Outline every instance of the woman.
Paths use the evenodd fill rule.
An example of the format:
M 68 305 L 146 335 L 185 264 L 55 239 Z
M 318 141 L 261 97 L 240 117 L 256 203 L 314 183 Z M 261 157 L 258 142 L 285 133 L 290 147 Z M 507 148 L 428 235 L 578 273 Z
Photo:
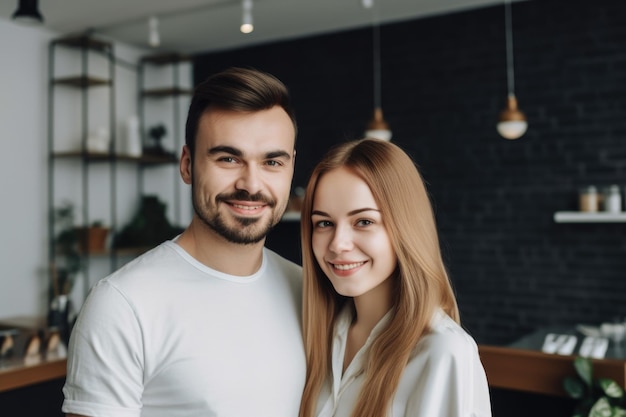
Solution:
M 474 340 L 460 327 L 457 304 L 442 260 L 432 208 L 422 179 L 410 157 L 397 146 L 380 140 L 364 139 L 343 144 L 330 151 L 312 172 L 303 203 L 301 228 L 304 278 L 303 327 L 307 360 L 307 376 L 299 417 L 348 417 L 415 416 L 424 417 L 491 416 L 487 382 Z

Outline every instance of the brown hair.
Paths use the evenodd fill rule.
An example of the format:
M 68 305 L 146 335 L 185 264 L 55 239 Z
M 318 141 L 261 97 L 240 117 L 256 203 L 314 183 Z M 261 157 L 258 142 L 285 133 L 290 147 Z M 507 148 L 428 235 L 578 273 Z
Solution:
M 195 152 L 195 142 L 199 121 L 203 113 L 210 108 L 243 112 L 257 111 L 269 109 L 277 105 L 283 108 L 290 118 L 297 134 L 297 126 L 294 111 L 292 107 L 288 90 L 282 82 L 272 75 L 255 69 L 237 68 L 233 67 L 210 76 L 204 81 L 195 87 L 188 113 L 186 124 L 185 140 L 192 160 Z
M 333 331 L 338 313 L 350 299 L 337 294 L 317 263 L 311 246 L 312 232 L 311 215 L 315 190 L 321 177 L 328 172 L 341 167 L 349 169 L 367 183 L 377 203 L 398 260 L 393 306 L 389 323 L 371 345 L 365 367 L 365 379 L 352 416 L 357 417 L 379 417 L 387 414 L 402 373 L 417 342 L 426 333 L 432 316 L 439 307 L 458 323 L 459 315 L 455 297 L 442 260 L 434 215 L 423 180 L 411 158 L 395 144 L 375 139 L 366 139 L 344 143 L 333 148 L 314 169 L 307 187 L 302 209 L 301 234 L 303 253 L 303 331 L 307 364 L 307 376 L 299 416 L 310 417 L 314 414 L 321 386 L 330 373 Z

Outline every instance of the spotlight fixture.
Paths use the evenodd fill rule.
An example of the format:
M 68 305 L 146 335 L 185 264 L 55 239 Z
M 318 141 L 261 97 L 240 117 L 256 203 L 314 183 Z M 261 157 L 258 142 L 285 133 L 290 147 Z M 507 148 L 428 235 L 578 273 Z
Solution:
M 151 47 L 155 48 L 160 46 L 160 42 L 159 23 L 158 18 L 154 16 L 150 16 L 148 20 L 148 43 Z
M 511 0 L 505 0 L 505 18 L 506 40 L 507 64 L 507 75 L 508 89 L 507 106 L 500 114 L 499 121 L 497 125 L 497 130 L 502 137 L 511 140 L 517 139 L 523 135 L 526 131 L 528 126 L 525 115 L 518 109 L 518 105 L 514 90 L 514 75 L 513 52 L 512 24 L 511 11 Z
M 392 133 L 383 116 L 381 93 L 381 67 L 380 26 L 377 14 L 377 8 L 374 8 L 372 29 L 373 37 L 373 72 L 374 108 L 373 118 L 369 122 L 365 134 L 366 137 L 379 139 L 388 141 L 392 138 Z M 363 0 L 363 5 L 366 9 L 374 7 L 373 0 Z
M 251 0 L 242 0 L 242 23 L 240 27 L 240 31 L 245 34 L 251 33 L 254 30 L 252 13 L 253 1 Z
M 13 14 L 11 18 L 17 22 L 29 25 L 33 25 L 42 24 L 44 20 L 38 9 L 38 0 L 19 0 L 17 10 Z

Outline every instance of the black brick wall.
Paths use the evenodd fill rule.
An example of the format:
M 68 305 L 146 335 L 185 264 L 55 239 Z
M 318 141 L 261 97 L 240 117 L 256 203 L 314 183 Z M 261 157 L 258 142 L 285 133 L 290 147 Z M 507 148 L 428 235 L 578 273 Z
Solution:
M 530 120 L 528 133 L 516 142 L 500 139 L 494 127 L 507 95 L 503 6 L 492 7 L 381 26 L 383 106 L 396 142 L 414 157 L 430 187 L 441 235 L 442 247 L 458 298 L 464 324 L 480 343 L 506 344 L 543 325 L 584 323 L 595 324 L 626 314 L 626 224 L 554 224 L 554 211 L 575 209 L 577 189 L 585 184 L 626 186 L 626 2 L 618 0 L 534 0 L 513 4 L 516 91 L 520 106 Z M 291 89 L 299 121 L 298 155 L 295 185 L 304 185 L 311 168 L 332 143 L 361 136 L 373 109 L 371 28 L 356 30 L 197 56 L 194 61 L 195 80 L 232 65 L 257 67 L 277 75 Z M 270 236 L 269 243 L 293 259 L 298 259 L 297 226 L 283 225 Z

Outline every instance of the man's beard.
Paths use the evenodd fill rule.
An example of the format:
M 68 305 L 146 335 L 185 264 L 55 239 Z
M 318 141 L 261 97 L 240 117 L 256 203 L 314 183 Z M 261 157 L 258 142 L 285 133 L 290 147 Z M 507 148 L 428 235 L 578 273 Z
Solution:
M 258 202 L 262 203 L 274 210 L 277 204 L 274 200 L 266 197 L 259 193 L 251 196 L 246 190 L 240 190 L 231 194 L 220 194 L 215 197 L 215 209 L 212 215 L 204 204 L 197 199 L 197 194 L 195 191 L 195 185 L 192 181 L 192 196 L 193 207 L 196 214 L 206 225 L 229 242 L 244 245 L 257 243 L 263 240 L 271 230 L 280 220 L 282 213 L 275 214 L 265 225 L 260 224 L 263 218 L 256 218 L 233 216 L 238 224 L 233 227 L 228 226 L 217 209 L 219 203 L 227 204 L 226 200 L 232 200 Z

